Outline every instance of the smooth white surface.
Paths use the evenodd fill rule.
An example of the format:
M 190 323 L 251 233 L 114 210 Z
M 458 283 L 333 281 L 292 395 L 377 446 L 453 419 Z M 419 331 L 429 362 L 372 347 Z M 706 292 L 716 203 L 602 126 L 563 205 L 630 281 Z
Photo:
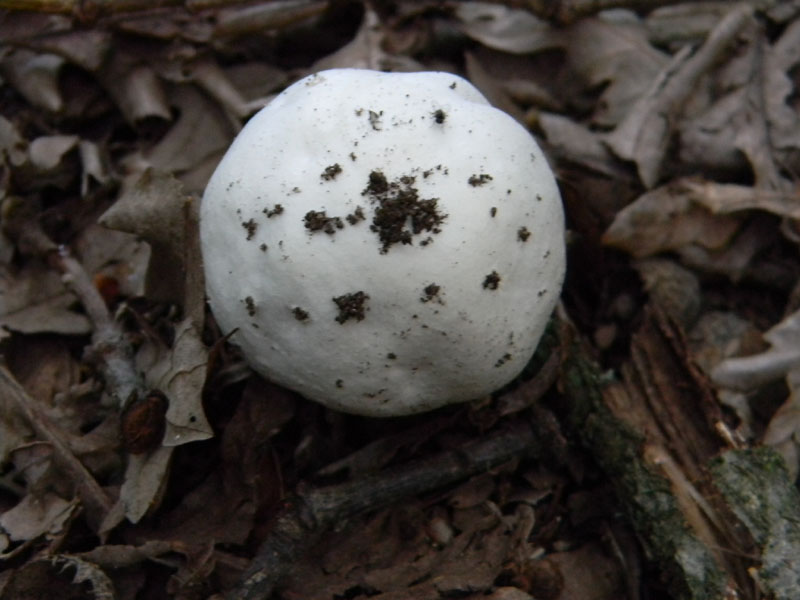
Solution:
M 490 106 L 469 82 L 452 74 L 433 72 L 404 74 L 345 69 L 320 72 L 295 83 L 251 119 L 229 149 L 207 186 L 201 208 L 201 234 L 209 302 L 224 333 L 237 329 L 231 340 L 240 346 L 253 368 L 268 378 L 335 409 L 374 416 L 409 414 L 480 397 L 512 380 L 529 360 L 559 295 L 565 267 L 563 212 L 555 180 L 539 147 L 525 129 L 506 114 Z M 376 170 L 392 183 L 411 176 L 414 183 L 399 184 L 402 189 L 416 189 L 420 199 L 437 199 L 437 212 L 447 215 L 436 233 L 424 231 L 412 236 L 412 244 L 384 246 L 371 226 L 379 202 L 364 192 Z M 340 313 L 332 298 L 361 291 L 369 296 L 363 320 L 336 321 Z M 331 235 L 307 230 L 304 219 L 308 211 L 324 211 L 328 217 L 341 217 L 344 227 Z M 351 225 L 344 218 L 360 207 L 367 219 Z M 496 290 L 483 287 L 487 276 L 494 271 L 501 277 Z M 439 296 L 423 303 L 429 284 L 439 285 Z M 321 177 L 327 168 L 338 164 L 342 171 L 329 180 Z M 284 212 L 269 217 L 263 212 L 280 204 Z M 491 176 L 481 185 L 471 185 L 470 177 Z M 295 308 L 308 312 L 307 320 L 296 319 Z M 522 226 L 531 233 L 525 242 L 519 238 Z

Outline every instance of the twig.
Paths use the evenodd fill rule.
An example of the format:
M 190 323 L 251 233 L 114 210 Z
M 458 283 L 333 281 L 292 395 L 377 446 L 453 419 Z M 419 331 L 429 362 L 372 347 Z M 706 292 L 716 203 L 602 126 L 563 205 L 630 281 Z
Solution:
M 381 508 L 409 496 L 430 491 L 479 473 L 485 472 L 517 457 L 532 453 L 535 436 L 527 424 L 519 423 L 510 428 L 455 450 L 447 451 L 430 459 L 343 484 L 301 491 L 286 504 L 286 508 L 278 516 L 270 533 L 260 548 L 237 588 L 227 595 L 227 600 L 264 600 L 270 596 L 275 586 L 287 571 L 332 525 L 362 512 Z
M 48 418 L 39 408 L 35 399 L 29 396 L 24 389 L 4 365 L 0 365 L 0 394 L 12 400 L 31 425 L 39 437 L 47 441 L 53 448 L 55 461 L 63 467 L 70 475 L 72 480 L 76 482 L 78 494 L 87 510 L 87 517 L 96 524 L 100 523 L 112 506 L 111 500 L 84 465 L 77 459 L 66 443 L 57 429 L 50 422 Z
M 13 236 L 22 251 L 43 257 L 50 266 L 62 274 L 64 282 L 79 298 L 93 326 L 92 351 L 99 364 L 99 368 L 109 394 L 116 398 L 120 407 L 146 393 L 145 385 L 135 369 L 132 349 L 125 335 L 112 318 L 102 297 L 82 265 L 63 247 L 57 247 L 42 229 L 36 218 L 14 203 L 12 198 L 3 207 L 5 231 Z M 49 442 L 54 449 L 56 459 L 70 474 L 77 486 L 78 493 L 87 511 L 87 517 L 92 524 L 99 525 L 112 508 L 111 499 L 102 489 L 92 475 L 74 455 L 58 431 L 8 370 L 0 365 L 0 389 L 15 402 L 38 436 Z
M 118 405 L 122 408 L 135 399 L 145 397 L 146 387 L 142 379 L 137 373 L 134 365 L 133 350 L 127 338 L 110 314 L 102 297 L 83 267 L 69 252 L 65 247 L 58 247 L 48 237 L 35 219 L 25 219 L 19 218 L 19 222 L 6 223 L 6 229 L 17 238 L 18 244 L 29 252 L 44 258 L 50 266 L 62 274 L 65 285 L 73 291 L 81 302 L 93 326 L 92 341 L 92 350 L 93 358 L 98 359 L 99 368 L 106 385 L 106 391 L 118 400 Z

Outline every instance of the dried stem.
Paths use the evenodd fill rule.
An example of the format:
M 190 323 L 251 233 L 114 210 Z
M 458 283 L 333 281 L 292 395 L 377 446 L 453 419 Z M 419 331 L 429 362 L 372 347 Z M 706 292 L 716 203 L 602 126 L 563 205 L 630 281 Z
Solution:
M 102 297 L 80 262 L 73 257 L 65 247 L 58 247 L 49 238 L 34 219 L 27 219 L 22 223 L 18 223 L 8 228 L 17 238 L 18 243 L 28 251 L 45 259 L 50 266 L 62 274 L 65 285 L 77 296 L 84 308 L 93 326 L 92 343 L 92 354 L 99 364 L 99 368 L 106 385 L 106 391 L 116 399 L 121 409 L 134 399 L 145 396 L 146 386 L 134 367 L 134 352 L 125 334 L 111 316 Z
M 112 501 L 99 485 L 93 476 L 75 456 L 57 428 L 51 424 L 49 419 L 38 406 L 37 400 L 31 397 L 8 370 L 5 366 L 0 365 L 0 394 L 12 401 L 30 424 L 38 436 L 49 443 L 53 447 L 55 461 L 70 474 L 71 479 L 76 482 L 78 494 L 83 504 L 87 509 L 87 516 L 95 525 L 99 524 L 112 507 Z
M 270 533 L 242 578 L 240 585 L 227 595 L 227 600 L 252 600 L 268 598 L 276 585 L 287 571 L 332 525 L 362 512 L 380 508 L 410 496 L 427 492 L 497 467 L 510 460 L 532 453 L 535 437 L 531 428 L 527 424 L 519 423 L 511 428 L 426 460 L 346 483 L 299 492 L 278 516 Z

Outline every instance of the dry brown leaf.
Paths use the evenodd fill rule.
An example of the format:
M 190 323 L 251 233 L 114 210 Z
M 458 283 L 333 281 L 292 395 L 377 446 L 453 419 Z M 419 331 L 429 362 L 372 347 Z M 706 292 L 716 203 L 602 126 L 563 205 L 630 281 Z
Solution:
M 66 154 L 75 148 L 78 144 L 79 138 L 73 135 L 57 135 L 53 136 L 44 136 L 36 138 L 29 144 L 29 158 L 32 166 L 43 173 L 54 170 L 60 164 Z
M 516 9 L 490 2 L 460 2 L 455 7 L 455 16 L 458 20 L 461 30 L 469 37 L 492 49 L 518 54 L 528 54 L 563 45 L 563 41 L 559 33 L 546 22 L 526 10 Z
M 132 126 L 149 118 L 171 120 L 172 116 L 164 85 L 152 67 L 142 61 L 142 57 L 132 49 L 117 48 L 111 55 L 110 59 L 104 63 L 102 69 L 97 72 L 98 79 L 111 96 L 126 119 Z
M 58 472 L 53 460 L 54 454 L 52 445 L 47 442 L 33 441 L 19 446 L 14 449 L 10 456 L 15 471 L 21 475 L 21 482 L 24 482 L 27 491 L 35 496 L 42 490 L 52 489 L 64 484 L 69 484 L 63 474 Z
M 674 56 L 651 83 L 647 92 L 638 99 L 624 119 L 607 138 L 608 145 L 618 157 L 635 163 L 642 183 L 649 188 L 654 186 L 660 178 L 662 166 L 676 123 L 686 101 L 692 94 L 701 76 L 708 72 L 733 42 L 740 31 L 752 21 L 752 8 L 745 4 L 735 4 L 728 13 L 711 32 L 703 45 L 694 54 L 687 45 Z
M 593 124 L 606 128 L 616 126 L 627 116 L 636 101 L 646 94 L 651 84 L 668 62 L 669 57 L 648 42 L 646 31 L 641 23 L 633 17 L 624 22 L 615 22 L 602 18 L 591 18 L 580 20 L 563 32 L 563 42 L 566 50 L 570 68 L 589 90 L 603 89 L 600 98 L 596 101 L 592 119 Z
M 152 340 L 144 345 L 137 356 L 137 364 L 142 372 L 149 387 L 163 392 L 170 401 L 166 416 L 166 429 L 162 443 L 166 446 L 176 446 L 213 437 L 213 432 L 205 416 L 202 403 L 202 390 L 205 382 L 208 353 L 192 320 L 188 318 L 175 325 L 174 343 L 170 349 Z
M 77 501 L 68 501 L 51 492 L 47 492 L 40 496 L 33 494 L 26 494 L 16 506 L 0 515 L 0 525 L 11 541 L 27 541 L 46 535 L 57 535 L 61 532 L 78 506 Z
M 485 56 L 479 59 L 473 52 L 466 52 L 465 56 L 467 76 L 470 81 L 489 101 L 495 107 L 507 113 L 520 122 L 524 122 L 524 115 L 521 109 L 513 103 L 501 83 L 493 74 L 491 66 L 484 65 L 482 61 L 491 59 Z
M 353 40 L 333 53 L 319 60 L 312 65 L 310 72 L 336 68 L 355 68 L 390 71 L 410 71 L 425 70 L 422 65 L 409 57 L 389 54 L 383 50 L 385 34 L 377 14 L 369 7 L 365 11 L 362 23 Z
M 213 546 L 217 544 L 244 544 L 251 532 L 257 507 L 250 496 L 241 488 L 229 490 L 219 471 L 210 472 L 208 477 L 196 487 L 185 494 L 180 504 L 168 512 L 162 512 L 158 524 L 150 529 L 144 524 L 139 533 L 149 539 L 162 539 L 170 541 L 178 541 L 191 546 Z
M 27 161 L 16 166 L 14 180 L 19 189 L 27 191 L 38 191 L 53 187 L 66 189 L 77 179 L 76 173 L 79 162 L 79 154 L 77 150 L 80 139 L 76 136 L 56 135 L 52 136 L 41 136 L 32 140 L 28 146 L 28 152 Z
M 238 123 L 235 127 L 218 105 L 191 85 L 175 85 L 170 87 L 169 95 L 171 104 L 179 111 L 180 116 L 164 137 L 154 146 L 141 154 L 129 157 L 126 161 L 131 171 L 144 171 L 148 166 L 167 173 L 179 174 L 194 168 L 210 157 L 221 158 L 221 152 L 229 147 L 238 127 Z M 192 191 L 201 191 L 206 182 L 202 182 L 202 187 Z
M 800 312 L 795 312 L 773 327 L 763 335 L 764 340 L 770 344 L 771 348 L 761 353 L 745 357 L 729 358 L 721 362 L 712 372 L 712 378 L 719 385 L 737 390 L 751 390 L 782 378 L 800 366 Z
M 619 212 L 603 236 L 603 243 L 625 250 L 634 256 L 640 258 L 671 250 L 678 250 L 690 245 L 696 245 L 711 250 L 719 250 L 728 243 L 741 227 L 742 217 L 730 215 L 715 215 L 695 201 L 690 190 L 681 182 L 657 188 L 646 193 Z
M 257 32 L 261 34 L 307 23 L 322 14 L 328 6 L 328 0 L 273 0 L 272 2 L 260 3 L 250 6 L 239 7 L 234 5 L 230 8 L 218 11 L 216 15 L 216 26 L 213 31 L 214 37 L 218 39 Z
M 86 196 L 92 180 L 102 185 L 109 183 L 113 178 L 104 151 L 99 144 L 86 140 L 81 140 L 78 147 L 82 165 L 81 195 Z
M 256 517 L 277 504 L 283 497 L 282 479 L 268 440 L 275 433 L 269 399 L 252 396 L 239 402 L 234 415 L 226 427 L 221 442 L 221 462 L 216 470 L 210 471 L 203 482 L 184 494 L 179 505 L 162 515 L 154 529 L 139 533 L 145 538 L 165 539 L 193 546 L 209 546 L 213 548 L 214 544 L 242 544 L 252 535 Z
M 284 70 L 265 62 L 248 62 L 224 68 L 227 77 L 245 99 L 252 105 L 266 105 L 271 94 L 288 83 L 288 75 Z
M 62 554 L 50 558 L 49 561 L 54 567 L 58 568 L 62 571 L 73 572 L 72 581 L 77 587 L 81 584 L 88 583 L 91 590 L 91 594 L 95 600 L 115 600 L 115 593 L 113 584 L 109 577 L 95 564 L 85 561 L 77 556 Z
M 714 311 L 708 311 L 703 313 L 695 325 L 688 333 L 688 341 L 693 362 L 702 368 L 705 373 L 710 374 L 713 368 L 723 360 L 727 358 L 749 354 L 759 349 L 761 345 L 761 333 L 749 322 L 732 312 Z
M 793 481 L 797 479 L 800 467 L 800 312 L 795 312 L 773 327 L 763 335 L 764 340 L 772 346 L 764 352 L 743 357 L 728 358 L 719 363 L 711 372 L 712 379 L 719 385 L 735 392 L 747 392 L 758 388 L 773 381 L 785 378 L 789 391 L 789 396 L 781 407 L 772 416 L 763 437 L 763 443 L 776 449 L 783 457 Z
M 800 118 L 790 98 L 796 93 L 796 88 L 791 78 L 791 74 L 800 62 L 800 20 L 796 20 L 789 24 L 777 41 L 766 49 L 764 60 L 764 81 L 766 117 L 770 126 L 770 138 L 773 145 L 784 154 L 800 149 Z
M 120 501 L 125 517 L 135 524 L 149 511 L 158 506 L 166 483 L 173 447 L 179 445 L 212 437 L 213 432 L 203 412 L 201 392 L 205 381 L 207 350 L 200 340 L 191 320 L 187 318 L 176 326 L 175 339 L 172 349 L 165 347 L 159 341 L 148 340 L 137 355 L 137 364 L 144 373 L 147 385 L 164 393 L 169 402 L 166 418 L 166 426 L 162 446 L 149 453 L 141 455 L 129 455 L 124 482 L 120 491 Z M 104 531 L 112 528 L 115 524 L 113 518 L 104 524 Z M 113 515 L 118 519 L 121 512 L 116 511 Z
M 797 190 L 785 191 L 760 189 L 753 187 L 734 184 L 726 184 L 694 178 L 680 179 L 680 185 L 692 200 L 717 214 L 728 214 L 746 210 L 759 210 L 791 219 L 800 219 L 800 194 Z
M 84 335 L 90 333 L 91 326 L 86 316 L 73 310 L 76 305 L 76 299 L 64 286 L 58 274 L 34 263 L 29 263 L 20 272 L 15 272 L 0 263 L 0 329 L 0 339 L 7 336 L 7 330 L 27 334 L 48 332 L 70 335 Z
M 489 501 L 466 509 L 456 509 L 449 525 L 456 533 L 445 545 L 432 544 L 425 527 L 426 517 L 419 505 L 411 504 L 381 512 L 353 529 L 333 534 L 316 553 L 325 553 L 297 567 L 296 571 L 289 579 L 285 593 L 308 598 L 329 597 L 355 587 L 371 590 L 375 597 L 388 599 L 438 597 L 490 591 L 502 568 L 520 556 L 529 557 L 531 550 L 526 544 L 532 525 L 532 511 L 526 506 L 506 514 Z
M 779 281 L 774 270 L 765 270 L 755 263 L 756 258 L 774 244 L 776 233 L 772 219 L 752 216 L 743 220 L 743 227 L 728 245 L 720 249 L 710 249 L 698 244 L 684 246 L 678 250 L 682 262 L 696 271 L 723 275 L 738 283 L 746 274 L 757 281 L 770 284 Z M 781 274 L 786 279 L 794 279 L 794 274 Z M 784 281 L 782 285 L 788 285 L 789 281 Z
M 600 136 L 586 127 L 565 116 L 548 113 L 539 113 L 537 121 L 538 125 L 544 133 L 553 155 L 581 165 L 595 172 L 614 177 L 623 177 L 623 170 L 603 143 Z
M 686 2 L 657 8 L 648 14 L 645 21 L 649 36 L 653 43 L 660 46 L 666 46 L 700 41 L 707 36 L 708 32 L 725 16 L 730 7 L 730 1 L 691 2 Z
M 21 336 L 14 339 L 12 343 L 6 346 L 8 353 L 6 364 L 22 387 L 51 418 L 58 421 L 60 428 L 78 432 L 85 423 L 67 398 L 71 389 L 82 380 L 81 365 L 73 354 L 69 345 L 64 339 L 53 336 Z M 94 413 L 95 423 L 98 416 L 97 406 L 90 408 Z M 37 360 L 30 360 L 30 356 L 35 356 Z
M 753 20 L 742 29 L 737 39 L 737 45 L 727 62 L 713 73 L 710 90 L 724 90 L 728 92 L 709 107 L 705 114 L 687 127 L 698 130 L 693 138 L 706 140 L 704 146 L 693 151 L 694 157 L 701 157 L 705 151 L 711 156 L 721 154 L 716 148 L 727 148 L 741 153 L 747 160 L 755 178 L 755 186 L 762 189 L 781 190 L 787 187 L 779 172 L 775 160 L 771 133 L 766 114 L 766 107 L 774 93 L 766 73 L 769 50 L 762 27 Z M 701 158 L 700 164 L 720 169 Z M 683 137 L 684 144 L 692 140 L 690 134 Z
M 59 111 L 63 108 L 64 103 L 58 83 L 59 73 L 65 61 L 62 57 L 52 54 L 40 54 L 24 49 L 17 49 L 6 54 L 0 61 L 0 71 L 12 86 L 33 105 L 48 111 L 55 112 Z
M 110 513 L 100 531 L 109 531 L 119 523 L 114 521 L 125 517 L 132 523 L 137 523 L 152 509 L 156 508 L 160 502 L 167 482 L 166 478 L 174 448 L 162 446 L 149 453 L 140 455 L 128 455 L 128 462 L 118 502 L 118 507 Z
M 238 126 L 239 121 L 253 113 L 260 105 L 247 102 L 214 59 L 208 57 L 204 57 L 191 63 L 185 67 L 191 79 L 203 90 L 216 100 L 234 119 L 233 123 Z
M 89 72 L 95 72 L 99 70 L 106 59 L 113 44 L 112 34 L 108 31 L 100 29 L 83 29 L 51 33 L 53 27 L 49 24 L 21 31 L 35 31 L 47 33 L 38 37 L 27 38 L 24 42 L 26 46 L 41 52 L 51 53 L 62 57 L 71 63 Z
M 119 569 L 132 566 L 147 560 L 154 559 L 173 550 L 173 545 L 169 542 L 157 540 L 151 540 L 137 546 L 129 545 L 117 545 L 109 544 L 97 546 L 91 550 L 75 555 L 79 558 L 97 565 L 102 568 Z
M 746 158 L 736 146 L 737 130 L 729 125 L 742 111 L 743 90 L 737 89 L 712 102 L 707 98 L 701 98 L 704 90 L 697 90 L 691 101 L 697 105 L 687 109 L 685 118 L 680 121 L 678 128 L 680 162 L 685 165 L 692 165 L 694 171 L 706 170 L 717 173 L 739 174 L 747 171 L 749 166 Z

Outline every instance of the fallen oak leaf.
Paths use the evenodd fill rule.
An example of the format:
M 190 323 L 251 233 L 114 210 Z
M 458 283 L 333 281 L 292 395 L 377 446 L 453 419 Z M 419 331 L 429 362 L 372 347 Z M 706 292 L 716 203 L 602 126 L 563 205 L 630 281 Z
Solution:
M 204 414 L 202 403 L 202 390 L 205 382 L 208 353 L 191 319 L 186 318 L 175 326 L 175 340 L 171 349 L 154 342 L 148 353 L 154 361 L 148 365 L 143 364 L 141 353 L 139 363 L 145 373 L 145 378 L 150 388 L 160 390 L 169 398 L 169 406 L 166 413 L 166 428 L 162 443 L 166 446 L 176 446 L 213 437 L 213 431 Z
M 706 207 L 699 203 L 693 193 L 696 189 L 687 186 L 684 179 L 645 193 L 619 212 L 603 236 L 604 244 L 625 250 L 637 258 L 644 258 L 664 251 L 679 250 L 686 246 L 695 244 L 711 250 L 722 249 L 740 229 L 742 217 L 731 215 L 715 215 Z

